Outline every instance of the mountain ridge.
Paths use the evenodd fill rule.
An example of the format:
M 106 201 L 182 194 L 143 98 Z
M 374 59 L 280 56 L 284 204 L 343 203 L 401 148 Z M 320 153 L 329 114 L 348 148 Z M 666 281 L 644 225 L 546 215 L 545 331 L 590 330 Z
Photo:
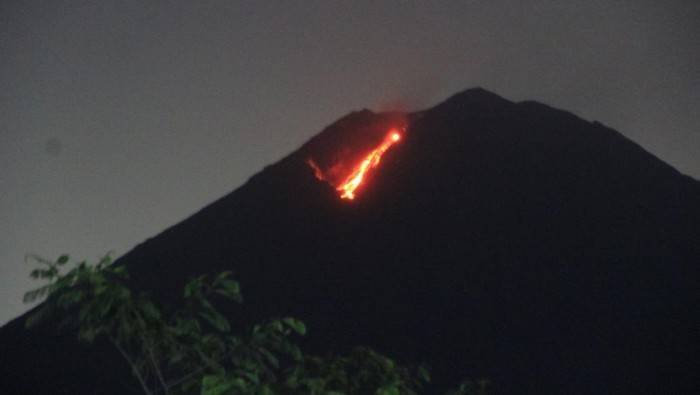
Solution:
M 376 113 L 366 110 L 350 113 L 274 164 L 266 167 L 237 189 L 134 248 L 116 262 L 129 266 L 136 287 L 148 289 L 164 301 L 176 294 L 188 275 L 233 268 L 246 296 L 245 319 L 254 320 L 277 315 L 294 315 L 306 320 L 311 332 L 305 344 L 313 351 L 342 351 L 353 345 L 367 345 L 410 362 L 434 363 L 440 386 L 467 377 L 489 376 L 500 393 L 657 393 L 665 389 L 692 390 L 698 382 L 686 365 L 694 360 L 691 341 L 697 268 L 700 183 L 676 171 L 615 130 L 534 101 L 515 103 L 480 88 L 463 91 L 429 109 L 413 113 Z M 360 152 L 400 122 L 407 122 L 403 140 L 388 152 L 353 202 L 342 201 L 333 186 L 317 179 L 307 161 L 311 155 L 329 163 L 360 136 Z M 36 337 L 21 331 L 20 317 L 0 330 L 5 357 L 21 368 L 18 375 L 1 363 L 4 377 L 16 377 L 15 389 L 29 382 L 33 368 L 25 351 L 48 344 L 33 345 Z M 109 375 L 82 386 L 65 382 L 58 371 L 50 379 L 81 391 L 108 382 Z M 62 361 L 61 350 L 74 344 L 65 337 L 49 360 Z M 68 366 L 83 366 L 77 355 Z M 24 340 L 9 347 L 9 338 Z

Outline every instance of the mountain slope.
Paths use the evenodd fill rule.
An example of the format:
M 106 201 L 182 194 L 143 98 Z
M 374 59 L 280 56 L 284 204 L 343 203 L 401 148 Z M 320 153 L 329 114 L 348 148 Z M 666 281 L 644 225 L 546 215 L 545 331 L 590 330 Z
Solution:
M 690 368 L 697 359 L 697 299 L 700 183 L 682 175 L 612 129 L 535 102 L 514 103 L 481 89 L 471 88 L 426 111 L 410 114 L 376 114 L 366 110 L 346 115 L 289 156 L 252 177 L 245 185 L 157 236 L 144 242 L 118 261 L 130 267 L 135 284 L 165 299 L 173 297 L 189 275 L 231 268 L 242 284 L 247 303 L 241 321 L 284 315 L 300 316 L 311 328 L 306 346 L 313 351 L 342 351 L 353 345 L 367 345 L 406 361 L 431 363 L 439 386 L 468 377 L 489 376 L 500 393 L 688 393 L 697 388 L 698 375 Z M 55 336 L 48 328 L 27 334 L 19 318 L 1 329 L 1 369 L 6 393 L 89 393 L 126 393 L 124 367 L 104 350 L 76 346 L 71 336 Z M 341 200 L 332 186 L 317 179 L 307 162 L 312 157 L 328 167 L 340 152 L 362 152 L 395 125 L 406 125 L 403 141 L 386 153 L 379 168 L 367 179 L 356 201 Z M 77 370 L 92 372 L 85 382 L 75 382 Z M 96 358 L 110 360 L 101 366 L 89 362 Z

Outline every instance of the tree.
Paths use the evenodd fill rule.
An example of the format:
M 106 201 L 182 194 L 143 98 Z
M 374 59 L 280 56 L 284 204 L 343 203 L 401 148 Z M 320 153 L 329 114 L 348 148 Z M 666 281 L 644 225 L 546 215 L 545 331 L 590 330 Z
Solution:
M 214 304 L 214 299 L 241 304 L 243 300 L 238 282 L 232 279 L 230 272 L 224 271 L 213 276 L 203 275 L 190 280 L 183 289 L 181 306 L 168 308 L 156 302 L 145 292 L 134 292 L 128 285 L 128 273 L 124 266 L 113 265 L 109 254 L 93 266 L 83 261 L 65 272 L 69 257 L 64 254 L 54 261 L 35 256 L 30 259 L 41 266 L 30 273 L 32 278 L 47 281 L 44 285 L 25 294 L 24 300 L 28 302 L 47 298 L 38 310 L 25 323 L 30 327 L 58 315 L 60 327 L 68 326 L 77 332 L 79 340 L 90 343 L 99 338 L 107 339 L 124 359 L 145 394 L 260 395 L 367 395 L 416 395 L 430 378 L 426 368 L 409 369 L 368 348 L 358 347 L 347 355 L 323 357 L 304 355 L 294 340 L 296 336 L 305 336 L 306 328 L 303 322 L 291 317 L 270 320 L 254 325 L 241 334 L 234 334 L 230 323 Z M 482 394 L 485 384 L 475 385 L 467 382 L 447 395 Z

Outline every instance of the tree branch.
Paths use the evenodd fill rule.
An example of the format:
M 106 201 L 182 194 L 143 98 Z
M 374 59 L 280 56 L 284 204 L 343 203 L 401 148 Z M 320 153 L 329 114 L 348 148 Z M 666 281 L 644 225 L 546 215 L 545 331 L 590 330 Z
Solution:
M 139 382 L 144 392 L 148 395 L 152 395 L 153 393 L 148 387 L 144 379 L 138 370 L 136 365 L 129 356 L 128 354 L 119 344 L 114 338 L 110 336 L 109 339 L 110 341 L 129 364 L 131 368 L 132 372 Z
M 156 358 L 155 358 L 152 347 L 147 343 L 146 347 L 151 364 L 164 392 L 165 395 L 169 394 L 169 388 L 163 376 Z

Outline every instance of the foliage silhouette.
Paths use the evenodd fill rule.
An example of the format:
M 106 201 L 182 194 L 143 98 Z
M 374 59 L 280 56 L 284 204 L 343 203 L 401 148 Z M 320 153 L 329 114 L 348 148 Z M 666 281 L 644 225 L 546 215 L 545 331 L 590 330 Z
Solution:
M 60 315 L 59 326 L 76 330 L 79 340 L 90 343 L 102 337 L 111 343 L 129 366 L 144 394 L 261 395 L 291 394 L 322 395 L 416 395 L 431 378 L 426 368 L 420 367 L 413 369 L 398 365 L 394 360 L 366 347 L 357 347 L 347 355 L 322 357 L 303 354 L 293 338 L 307 334 L 304 323 L 292 317 L 273 319 L 254 325 L 245 334 L 233 334 L 231 322 L 215 307 L 215 298 L 240 304 L 243 300 L 239 283 L 231 278 L 231 272 L 225 271 L 212 276 L 202 275 L 190 280 L 184 287 L 182 308 L 169 309 L 156 303 L 146 292 L 136 293 L 127 286 L 128 274 L 124 267 L 112 265 L 111 256 L 105 255 L 95 266 L 83 261 L 63 273 L 70 257 L 63 255 L 54 261 L 33 255 L 29 259 L 39 264 L 30 274 L 32 278 L 47 281 L 44 285 L 25 294 L 25 303 L 47 298 L 40 308 L 27 319 L 26 326 L 31 327 Z M 471 383 L 467 381 L 446 395 L 484 394 L 488 382 Z

